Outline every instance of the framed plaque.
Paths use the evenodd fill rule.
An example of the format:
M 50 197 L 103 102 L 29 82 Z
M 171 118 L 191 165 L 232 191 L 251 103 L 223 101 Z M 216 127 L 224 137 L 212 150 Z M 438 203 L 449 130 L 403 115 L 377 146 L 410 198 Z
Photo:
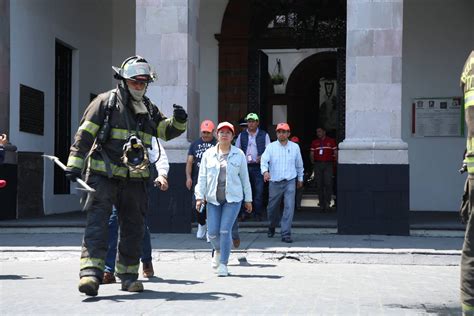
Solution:
M 24 85 L 20 84 L 20 121 L 19 127 L 20 131 L 40 135 L 44 135 L 44 92 Z
M 459 137 L 464 136 L 464 115 L 461 97 L 450 97 L 446 98 L 418 98 L 413 100 L 412 107 L 412 134 L 417 137 Z

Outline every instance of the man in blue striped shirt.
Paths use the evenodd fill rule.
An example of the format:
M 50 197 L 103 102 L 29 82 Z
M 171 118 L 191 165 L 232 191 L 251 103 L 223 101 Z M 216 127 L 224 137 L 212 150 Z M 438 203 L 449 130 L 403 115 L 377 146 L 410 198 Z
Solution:
M 276 130 L 278 140 L 273 142 L 267 146 L 261 158 L 261 172 L 265 182 L 269 182 L 269 201 L 267 209 L 268 218 L 269 222 L 268 237 L 273 237 L 275 233 L 275 228 L 280 221 L 282 242 L 292 243 L 291 232 L 291 228 L 294 212 L 296 188 L 302 188 L 304 168 L 300 150 L 298 145 L 288 140 L 290 133 L 290 126 L 286 123 L 278 123 Z M 280 220 L 280 207 L 282 196 L 284 199 L 284 208 L 282 216 Z

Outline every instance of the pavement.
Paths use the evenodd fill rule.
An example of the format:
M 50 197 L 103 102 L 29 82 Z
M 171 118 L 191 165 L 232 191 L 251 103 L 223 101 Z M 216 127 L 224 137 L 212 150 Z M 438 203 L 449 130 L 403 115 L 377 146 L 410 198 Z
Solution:
M 359 235 L 353 236 L 335 234 L 335 229 L 297 228 L 293 230 L 294 244 L 283 244 L 278 237 L 268 238 L 264 229 L 256 227 L 241 228 L 241 246 L 233 251 L 229 263 L 230 277 L 218 278 L 210 267 L 210 244 L 195 238 L 195 232 L 188 234 L 152 234 L 153 260 L 157 277 L 143 280 L 146 290 L 142 293 L 121 292 L 119 284 L 101 285 L 98 297 L 87 297 L 77 291 L 79 257 L 82 234 L 80 227 L 9 227 L 1 227 L 0 232 L 0 315 L 9 315 L 159 315 L 400 315 L 460 315 L 459 292 L 459 263 L 463 239 L 459 232 L 445 231 L 417 231 L 419 235 L 403 236 Z
M 410 236 L 353 235 L 337 235 L 337 217 L 335 213 L 320 214 L 308 211 L 296 214 L 293 234 L 294 244 L 281 243 L 277 233 L 274 238 L 267 238 L 264 222 L 243 222 L 240 229 L 241 244 L 238 249 L 233 249 L 229 263 L 230 277 L 218 278 L 210 267 L 210 243 L 195 238 L 195 226 L 189 234 L 152 234 L 153 260 L 157 277 L 144 279 L 145 291 L 141 293 L 121 292 L 119 284 L 102 285 L 99 290 L 99 296 L 92 298 L 79 293 L 77 289 L 80 249 L 86 214 L 79 212 L 28 219 L 0 221 L 0 315 L 142 315 L 317 315 L 457 315 L 461 313 L 459 301 L 459 264 L 464 232 L 456 214 L 442 213 L 429 214 L 425 212 L 412 213 L 410 220 Z

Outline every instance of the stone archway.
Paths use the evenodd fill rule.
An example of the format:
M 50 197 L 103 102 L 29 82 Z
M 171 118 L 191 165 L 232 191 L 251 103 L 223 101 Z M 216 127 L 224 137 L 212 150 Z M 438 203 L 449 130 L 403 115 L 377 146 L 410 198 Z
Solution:
M 249 111 L 260 113 L 263 118 L 264 127 L 272 123 L 267 117 L 267 79 L 265 68 L 266 59 L 262 58 L 261 49 L 345 48 L 346 29 L 345 25 L 346 15 L 346 0 L 327 1 L 323 0 L 276 1 L 268 0 L 229 0 L 222 22 L 221 33 L 216 35 L 219 45 L 219 79 L 218 116 L 219 120 L 227 120 L 235 123 Z M 285 17 L 286 21 L 283 25 L 275 25 L 278 17 Z

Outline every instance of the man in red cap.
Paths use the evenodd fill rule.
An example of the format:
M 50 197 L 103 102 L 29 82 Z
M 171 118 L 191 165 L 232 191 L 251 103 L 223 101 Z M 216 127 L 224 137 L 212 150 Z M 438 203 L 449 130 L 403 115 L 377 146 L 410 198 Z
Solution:
M 269 200 L 267 210 L 268 218 L 269 222 L 268 237 L 273 237 L 275 233 L 275 228 L 280 221 L 282 242 L 292 243 L 291 232 L 291 228 L 295 204 L 295 192 L 296 188 L 302 188 L 304 171 L 302 158 L 299 146 L 295 143 L 288 140 L 290 133 L 290 126 L 286 123 L 278 123 L 276 130 L 278 140 L 273 142 L 267 146 L 261 158 L 261 172 L 265 182 L 269 182 Z M 284 207 L 283 214 L 281 218 L 279 209 L 282 197 L 284 200 Z
M 186 165 L 186 187 L 194 193 L 194 187 L 197 181 L 202 154 L 209 148 L 216 144 L 216 140 L 214 137 L 215 124 L 210 120 L 205 120 L 201 123 L 200 130 L 201 137 L 193 142 L 189 147 Z M 203 239 L 206 235 L 207 230 L 206 219 L 206 212 L 205 210 L 201 213 L 197 213 L 198 228 L 196 236 L 199 239 Z M 193 193 L 192 209 L 194 213 L 195 207 L 195 198 Z

